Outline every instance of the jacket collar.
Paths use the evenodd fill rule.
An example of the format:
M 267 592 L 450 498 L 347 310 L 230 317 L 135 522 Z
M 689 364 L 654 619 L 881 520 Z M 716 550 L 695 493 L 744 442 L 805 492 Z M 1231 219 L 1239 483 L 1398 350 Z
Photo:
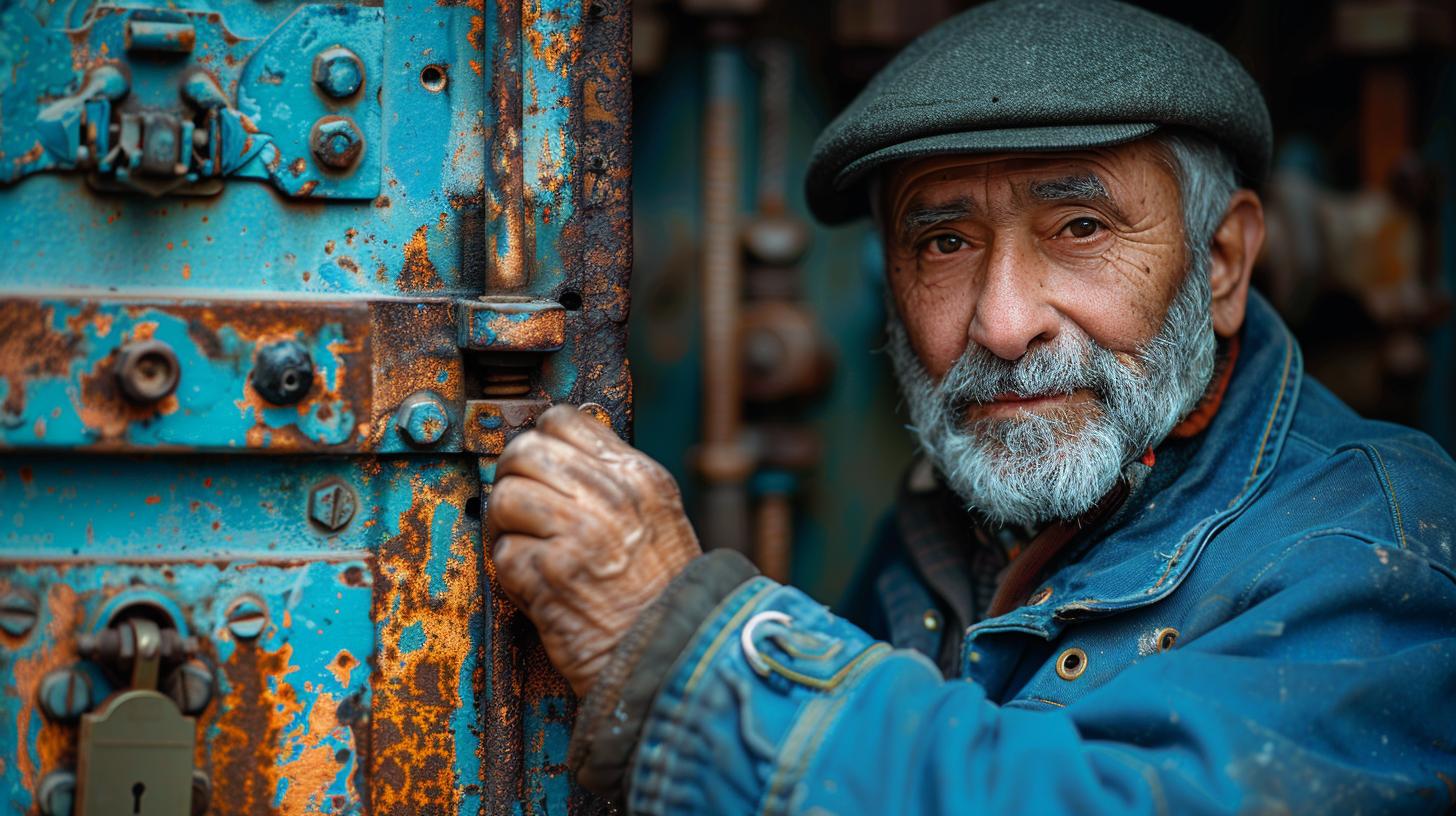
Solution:
M 1103 615 L 1152 604 L 1171 593 L 1191 571 L 1209 538 L 1241 512 L 1264 488 L 1281 452 L 1299 395 L 1302 372 L 1302 356 L 1290 332 L 1264 298 L 1250 291 L 1240 354 L 1219 410 L 1203 433 L 1191 439 L 1170 441 L 1158 450 L 1158 466 L 1177 466 L 1176 476 L 1167 484 L 1154 473 L 1134 486 L 1121 509 L 1074 544 L 1073 561 L 1051 575 L 1048 603 L 1024 606 L 978 624 L 970 631 L 1020 630 L 1051 637 L 1064 621 Z

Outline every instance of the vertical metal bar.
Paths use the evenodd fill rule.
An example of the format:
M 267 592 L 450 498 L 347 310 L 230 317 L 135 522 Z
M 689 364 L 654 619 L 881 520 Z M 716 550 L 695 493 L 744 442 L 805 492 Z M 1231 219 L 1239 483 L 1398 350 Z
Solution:
M 745 550 L 748 541 L 746 496 L 743 484 L 752 465 L 741 445 L 741 391 L 740 304 L 742 277 L 739 235 L 740 197 L 739 189 L 741 108 L 740 49 L 722 40 L 712 46 L 707 58 L 707 94 L 703 129 L 703 218 L 701 264 L 703 377 L 703 443 L 697 462 L 706 482 L 703 533 L 705 546 Z
M 486 181 L 487 267 L 485 278 L 487 292 L 512 292 L 525 287 L 529 277 L 528 261 L 530 250 L 526 247 L 521 140 L 522 117 L 521 0 L 492 0 L 488 7 L 494 10 L 486 19 L 493 20 L 490 100 L 495 112 L 489 142 L 489 161 Z

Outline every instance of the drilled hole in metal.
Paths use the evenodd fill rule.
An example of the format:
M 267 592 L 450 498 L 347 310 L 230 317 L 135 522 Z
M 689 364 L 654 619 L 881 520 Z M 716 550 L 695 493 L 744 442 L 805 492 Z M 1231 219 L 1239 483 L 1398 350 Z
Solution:
M 564 308 L 569 311 L 576 311 L 580 310 L 583 304 L 583 299 L 581 293 L 574 291 L 566 291 L 561 294 L 559 301 Z
M 442 91 L 447 86 L 448 76 L 444 65 L 433 64 L 425 67 L 420 74 L 421 85 L 428 91 L 435 93 Z

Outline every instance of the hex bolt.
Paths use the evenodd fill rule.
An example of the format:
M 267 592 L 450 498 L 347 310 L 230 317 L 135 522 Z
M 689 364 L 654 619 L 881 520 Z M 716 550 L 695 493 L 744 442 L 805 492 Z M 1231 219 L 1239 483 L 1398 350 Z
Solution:
M 67 771 L 51 771 L 42 780 L 36 797 L 42 816 L 69 816 L 73 814 L 76 782 L 74 773 Z
M 43 677 L 38 690 L 39 704 L 46 716 L 57 722 L 68 723 L 77 721 L 81 715 L 90 710 L 94 702 L 91 684 L 88 676 L 81 670 L 75 667 L 67 667 L 52 671 Z
M 213 673 L 206 664 L 199 660 L 191 660 L 175 669 L 168 677 L 165 683 L 165 693 L 173 700 L 184 715 L 196 715 L 206 708 L 213 694 L 214 684 Z M 233 624 L 231 618 L 228 625 L 232 628 Z M 234 635 L 239 636 L 234 628 Z
M 314 375 L 314 367 L 309 353 L 305 347 L 296 341 L 288 340 L 270 344 L 260 349 L 256 356 L 254 369 L 251 376 L 254 388 L 265 400 L 277 405 L 291 405 L 302 401 L 312 387 Z
M 211 787 L 209 778 L 203 770 L 193 770 L 191 783 L 192 793 L 190 810 L 191 816 L 204 816 L 210 805 Z
M 227 611 L 227 627 L 236 640 L 252 640 L 257 638 L 262 632 L 267 623 L 266 609 L 260 600 L 251 596 L 246 596 L 237 600 Z
M 396 428 L 409 443 L 419 446 L 431 446 L 437 444 L 444 436 L 450 425 L 449 415 L 443 402 L 437 395 L 429 392 L 419 392 L 404 399 L 396 414 L 395 421 Z
M 177 356 L 167 343 L 153 339 L 128 342 L 121 347 L 114 365 L 114 371 L 119 386 L 124 395 L 133 402 L 141 404 L 154 403 L 172 394 L 180 381 L 180 366 Z
M 353 120 L 342 116 L 331 115 L 320 118 L 313 127 L 310 140 L 312 151 L 319 163 L 328 168 L 338 171 L 347 170 L 356 164 L 364 150 L 364 137 Z
M 34 596 L 24 591 L 11 589 L 0 598 L 0 628 L 13 637 L 25 637 L 34 627 L 38 618 L 38 603 Z
M 328 480 L 314 488 L 310 493 L 308 510 L 310 519 L 325 530 L 336 531 L 347 525 L 354 515 L 357 503 L 352 490 L 346 485 L 336 480 Z
M 364 68 L 358 56 L 349 49 L 339 46 L 334 46 L 319 53 L 315 58 L 312 69 L 312 79 L 316 86 L 326 95 L 335 99 L 343 99 L 356 94 L 363 84 Z

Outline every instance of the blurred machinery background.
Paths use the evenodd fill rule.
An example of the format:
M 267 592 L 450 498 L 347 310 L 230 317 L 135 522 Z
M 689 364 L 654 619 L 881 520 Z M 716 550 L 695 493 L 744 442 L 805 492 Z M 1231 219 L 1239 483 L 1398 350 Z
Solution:
M 831 0 L 789 3 L 760 0 L 638 0 L 634 16 L 636 238 L 630 347 L 637 396 L 637 443 L 678 475 L 706 544 L 743 548 L 770 574 L 791 579 L 830 603 L 843 591 L 912 451 L 881 342 L 883 305 L 877 240 L 865 224 L 827 230 L 809 220 L 800 191 L 806 156 L 817 132 L 897 50 L 927 28 L 974 3 L 945 0 Z M 1361 413 L 1419 427 L 1456 451 L 1456 331 L 1450 299 L 1456 276 L 1456 7 L 1442 0 L 1338 0 L 1208 3 L 1145 0 L 1139 4 L 1198 29 L 1233 50 L 1263 87 L 1276 127 L 1277 170 L 1265 192 L 1270 235 L 1255 283 L 1275 303 L 1303 343 L 1308 369 Z

